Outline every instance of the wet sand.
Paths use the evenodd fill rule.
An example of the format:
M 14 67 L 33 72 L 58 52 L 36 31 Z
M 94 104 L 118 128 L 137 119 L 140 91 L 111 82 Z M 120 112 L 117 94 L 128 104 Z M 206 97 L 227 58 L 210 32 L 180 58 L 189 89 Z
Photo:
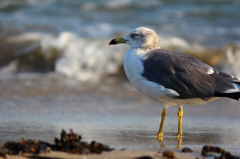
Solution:
M 57 159 L 55 158 L 64 159 L 103 159 L 107 158 L 112 159 L 139 159 L 137 158 L 144 159 L 166 159 L 164 158 L 163 158 L 162 153 L 153 151 L 145 150 L 126 150 L 122 151 L 120 150 L 116 150 L 118 151 L 104 152 L 101 155 L 97 154 L 82 155 L 76 154 L 69 154 L 62 152 L 54 152 L 38 154 L 39 155 L 26 154 L 21 156 L 11 155 L 7 155 L 7 158 L 10 159 L 22 159 L 34 158 L 52 159 L 50 158 Z M 181 159 L 196 159 L 196 155 L 191 154 L 187 153 L 175 153 L 176 158 Z M 148 158 L 139 158 L 141 157 L 150 157 Z
M 161 109 L 161 105 L 144 97 L 131 86 L 127 81 L 114 78 L 109 78 L 98 84 L 85 84 L 53 74 L 19 74 L 17 75 L 0 75 L 0 144 L 9 141 L 19 141 L 22 136 L 27 139 L 44 140 L 42 141 L 53 142 L 54 137 L 59 136 L 60 129 L 68 129 L 72 128 L 76 132 L 82 135 L 82 139 L 89 142 L 93 140 L 106 144 L 117 150 L 125 149 L 130 150 L 144 150 L 154 152 L 163 151 L 168 149 L 177 151 L 183 147 L 189 147 L 199 153 L 204 145 L 216 145 L 225 149 L 235 155 L 240 155 L 240 102 L 228 99 L 222 99 L 200 106 L 184 106 L 183 129 L 183 136 L 181 145 L 180 146 L 175 136 L 177 133 L 177 107 L 169 107 L 164 127 L 164 138 L 162 142 L 159 142 L 156 137 L 160 120 Z

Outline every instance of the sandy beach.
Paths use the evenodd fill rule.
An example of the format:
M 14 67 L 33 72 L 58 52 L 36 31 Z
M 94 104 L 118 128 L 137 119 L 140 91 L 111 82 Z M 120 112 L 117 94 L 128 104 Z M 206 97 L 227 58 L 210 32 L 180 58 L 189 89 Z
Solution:
M 164 159 L 162 155 L 162 153 L 158 152 L 142 150 L 126 150 L 122 151 L 119 151 L 105 152 L 99 155 L 100 154 L 81 155 L 73 154 L 69 154 L 61 152 L 52 152 L 48 154 L 41 154 L 37 155 L 27 154 L 23 156 L 18 156 L 8 155 L 7 158 L 12 159 L 27 159 L 28 157 L 37 158 L 47 158 L 52 159 L 50 158 L 69 159 L 132 159 L 136 158 L 135 159 L 142 157 L 142 159 Z M 181 159 L 196 159 L 196 155 L 191 154 L 175 153 L 176 158 Z
M 101 155 L 91 155 L 83 156 L 83 158 L 104 158 L 105 154 L 109 158 L 119 157 L 132 158 L 149 154 L 153 156 L 166 150 L 171 150 L 178 153 L 183 147 L 188 147 L 200 154 L 201 150 L 204 145 L 218 146 L 235 155 L 239 155 L 240 140 L 239 105 L 237 101 L 226 99 L 221 99 L 202 106 L 184 106 L 183 131 L 183 136 L 180 145 L 176 138 L 177 128 L 177 107 L 173 107 L 169 108 L 164 129 L 164 136 L 163 141 L 159 142 L 155 136 L 157 132 L 159 124 L 161 111 L 161 105 L 146 98 L 134 89 L 125 79 L 107 78 L 104 82 L 96 84 L 83 84 L 75 80 L 65 78 L 55 74 L 19 74 L 15 75 L 1 76 L 0 119 L 0 138 L 1 144 L 8 141 L 12 141 L 19 142 L 21 138 L 39 140 L 52 143 L 54 137 L 59 137 L 59 132 L 63 129 L 67 130 L 72 129 L 77 133 L 82 135 L 82 140 L 88 142 L 94 140 L 106 144 L 115 149 L 113 152 L 105 152 Z M 43 155 L 53 155 L 57 152 L 51 152 L 52 153 Z M 120 150 L 125 149 L 125 151 Z

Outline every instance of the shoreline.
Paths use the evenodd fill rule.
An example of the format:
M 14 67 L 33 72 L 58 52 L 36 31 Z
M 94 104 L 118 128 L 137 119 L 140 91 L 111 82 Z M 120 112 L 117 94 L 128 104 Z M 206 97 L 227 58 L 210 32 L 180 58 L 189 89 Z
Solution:
M 109 146 L 96 141 L 91 141 L 90 143 L 82 141 L 82 136 L 70 130 L 68 134 L 65 130 L 62 130 L 60 134 L 60 138 L 54 138 L 54 144 L 42 141 L 38 141 L 30 139 L 26 140 L 23 137 L 20 142 L 13 142 L 9 141 L 0 146 L 0 159 L 25 159 L 29 158 L 50 159 L 54 159 L 58 158 L 65 159 L 71 158 L 72 159 L 78 158 L 87 159 L 99 159 L 103 158 L 112 159 L 128 159 L 132 158 L 137 159 L 194 159 L 214 157 L 216 159 L 240 159 L 240 156 L 235 156 L 226 150 L 220 147 L 207 145 L 203 146 L 201 152 L 199 152 L 187 147 L 182 148 L 178 148 L 182 150 L 171 150 L 162 148 L 157 151 L 145 150 L 137 149 L 126 149 L 116 150 Z
M 115 150 L 108 152 L 104 152 L 100 154 L 73 154 L 64 152 L 56 151 L 49 151 L 45 153 L 40 153 L 36 154 L 30 153 L 26 153 L 19 155 L 6 155 L 5 158 L 0 156 L 0 159 L 27 159 L 31 158 L 46 159 L 95 159 L 213 159 L 213 158 L 217 159 L 221 159 L 225 157 L 225 159 L 239 159 L 240 157 L 240 156 L 235 156 L 228 152 L 223 149 L 224 153 L 216 150 L 221 149 L 222 148 L 217 147 L 213 147 L 209 146 L 210 147 L 214 149 L 215 149 L 215 151 L 210 151 L 204 155 L 199 152 L 194 152 L 196 151 L 191 152 L 185 151 L 187 152 L 182 152 L 171 150 L 160 151 L 140 150 Z M 190 148 L 185 148 L 188 149 Z
M 177 130 L 177 107 L 172 107 L 168 109 L 168 114 L 166 118 L 166 127 L 164 127 L 164 140 L 160 143 L 155 136 L 159 125 L 161 109 L 161 105 L 144 97 L 131 86 L 128 82 L 118 81 L 114 78 L 105 80 L 103 83 L 88 85 L 77 81 L 53 74 L 20 74 L 1 78 L 0 87 L 0 129 L 0 143 L 4 143 L 8 141 L 18 141 L 22 138 L 39 140 L 51 143 L 54 136 L 58 136 L 63 127 L 66 130 L 72 129 L 83 136 L 83 141 L 90 142 L 95 140 L 104 144 L 110 145 L 118 151 L 123 148 L 127 151 L 135 150 L 137 151 L 146 150 L 157 153 L 160 150 L 172 150 L 178 153 L 176 136 Z M 235 155 L 240 155 L 239 148 L 239 118 L 239 111 L 240 109 L 238 101 L 223 99 L 219 99 L 206 105 L 198 106 L 184 106 L 183 129 L 183 136 L 182 147 L 189 147 L 197 152 L 201 151 L 202 146 L 207 145 L 220 146 Z

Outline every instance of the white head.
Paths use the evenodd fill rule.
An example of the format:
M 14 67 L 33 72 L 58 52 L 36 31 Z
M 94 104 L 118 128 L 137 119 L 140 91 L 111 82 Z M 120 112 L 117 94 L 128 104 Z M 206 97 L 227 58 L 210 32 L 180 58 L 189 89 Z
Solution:
M 144 50 L 148 50 L 159 49 L 160 47 L 160 41 L 158 36 L 155 31 L 152 30 L 148 28 L 144 27 L 139 27 L 132 30 L 132 31 L 122 38 L 118 38 L 114 39 L 109 43 L 110 45 L 114 44 L 125 43 L 129 45 L 133 48 L 143 48 Z

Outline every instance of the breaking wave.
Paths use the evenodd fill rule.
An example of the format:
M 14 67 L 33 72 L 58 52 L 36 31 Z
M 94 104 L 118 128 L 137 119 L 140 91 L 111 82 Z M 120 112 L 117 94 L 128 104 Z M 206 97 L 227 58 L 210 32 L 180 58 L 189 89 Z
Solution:
M 107 38 L 102 39 L 98 38 L 82 38 L 71 32 L 61 32 L 57 37 L 48 34 L 32 33 L 27 33 L 16 36 L 11 36 L 0 40 L 0 49 L 3 50 L 0 56 L 0 73 L 27 72 L 45 72 L 54 71 L 59 74 L 82 81 L 87 81 L 96 82 L 108 76 L 117 74 L 122 71 L 122 62 L 124 54 L 129 47 L 126 45 L 109 46 L 108 44 L 111 39 Z M 221 69 L 228 69 L 232 74 L 240 76 L 240 48 L 234 45 L 228 45 L 216 50 L 212 50 L 199 45 L 190 44 L 179 38 L 162 36 L 161 44 L 165 50 L 166 49 L 181 51 L 194 55 L 207 63 Z M 217 56 L 220 59 L 216 59 Z

